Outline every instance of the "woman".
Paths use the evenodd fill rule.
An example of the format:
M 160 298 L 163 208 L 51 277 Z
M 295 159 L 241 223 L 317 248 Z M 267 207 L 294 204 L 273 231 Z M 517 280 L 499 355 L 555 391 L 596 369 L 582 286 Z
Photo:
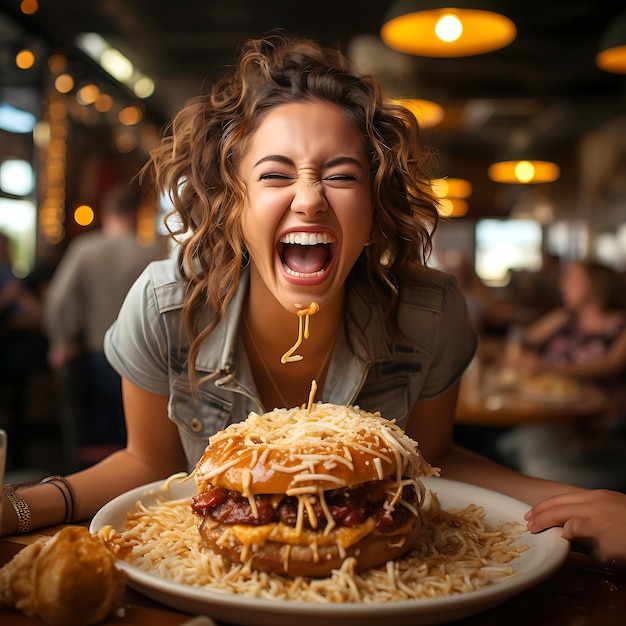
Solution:
M 177 259 L 152 264 L 134 286 L 106 340 L 107 357 L 122 376 L 128 437 L 127 448 L 80 473 L 21 491 L 35 527 L 63 520 L 63 494 L 77 503 L 66 517 L 84 519 L 117 494 L 195 465 L 211 433 L 256 411 L 305 403 L 314 378 L 321 389 L 316 399 L 340 404 L 353 403 L 395 418 L 419 444 L 426 460 L 443 468 L 443 475 L 500 490 L 530 502 L 573 488 L 521 476 L 452 446 L 452 430 L 460 376 L 475 352 L 475 339 L 462 295 L 454 278 L 425 268 L 437 217 L 418 126 L 409 112 L 386 101 L 377 80 L 356 74 L 342 54 L 309 42 L 276 35 L 246 44 L 237 69 L 215 84 L 208 95 L 195 99 L 174 119 L 170 134 L 153 156 L 150 167 L 160 191 L 169 194 L 183 235 Z M 313 302 L 320 311 L 311 317 L 311 336 L 297 349 L 302 361 L 283 364 L 280 358 L 295 341 L 298 312 Z M 14 532 L 16 515 L 6 506 L 2 532 Z
M 592 385 L 602 390 L 608 400 L 608 409 L 603 417 L 569 425 L 524 427 L 507 433 L 499 444 L 500 453 L 515 457 L 520 470 L 525 473 L 591 488 L 611 488 L 623 492 L 626 488 L 626 469 L 623 463 L 626 447 L 624 432 L 626 373 L 626 313 L 621 307 L 622 288 L 617 272 L 596 262 L 572 261 L 563 268 L 558 282 L 563 305 L 541 317 L 524 331 L 524 349 L 517 366 L 521 373 L 556 375 L 576 380 L 581 385 Z
M 625 406 L 615 394 L 626 380 L 626 312 L 623 308 L 623 286 L 617 273 L 610 268 L 595 262 L 572 261 L 565 266 L 558 281 L 563 305 L 543 316 L 525 330 L 524 343 L 527 349 L 520 367 L 531 372 L 548 371 L 575 378 L 583 382 L 593 382 L 603 387 L 615 398 L 614 412 L 619 412 Z

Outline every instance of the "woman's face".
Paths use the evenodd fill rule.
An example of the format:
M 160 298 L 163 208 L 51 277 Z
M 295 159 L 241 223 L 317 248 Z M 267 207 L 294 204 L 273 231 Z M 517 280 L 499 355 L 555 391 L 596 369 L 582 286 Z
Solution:
M 242 217 L 243 236 L 250 256 L 252 288 L 262 287 L 270 291 L 283 307 L 292 312 L 315 301 L 323 308 L 334 298 L 342 293 L 345 281 L 368 239 L 372 225 L 372 204 L 369 165 L 363 136 L 338 106 L 325 102 L 281 104 L 267 114 L 250 140 L 238 168 L 246 187 L 246 199 Z
M 571 310 L 576 310 L 587 303 L 594 298 L 594 293 L 588 274 L 582 264 L 573 262 L 564 268 L 559 284 L 564 305 Z

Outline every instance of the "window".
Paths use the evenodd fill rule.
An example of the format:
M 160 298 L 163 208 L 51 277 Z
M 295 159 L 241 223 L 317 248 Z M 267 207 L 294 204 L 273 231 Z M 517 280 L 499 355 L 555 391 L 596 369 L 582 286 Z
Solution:
M 538 222 L 528 219 L 484 219 L 477 222 L 475 232 L 475 266 L 477 274 L 487 284 L 494 286 L 505 286 L 509 281 L 509 271 L 514 270 L 523 270 L 536 271 L 540 269 L 542 261 L 542 227 Z

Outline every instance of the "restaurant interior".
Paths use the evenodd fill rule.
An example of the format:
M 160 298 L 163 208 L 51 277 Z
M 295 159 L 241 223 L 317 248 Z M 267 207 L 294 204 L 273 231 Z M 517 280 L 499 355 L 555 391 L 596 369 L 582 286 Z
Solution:
M 47 314 L 55 277 L 69 249 L 85 235 L 104 231 L 107 193 L 121 184 L 136 190 L 136 239 L 141 247 L 160 246 L 175 253 L 165 225 L 171 204 L 136 177 L 176 113 L 191 98 L 206 91 L 225 67 L 233 65 L 243 42 L 278 29 L 340 47 L 361 71 L 378 75 L 390 98 L 414 112 L 434 161 L 430 175 L 440 214 L 429 265 L 457 276 L 478 339 L 476 353 L 461 377 L 454 442 L 526 474 L 597 489 L 599 507 L 589 505 L 577 518 L 600 518 L 607 537 L 623 538 L 623 523 L 603 517 L 605 499 L 626 493 L 626 10 L 623 0 L 315 0 L 235 0 L 231 2 L 151 0 L 0 0 L 0 454 L 4 430 L 8 436 L 4 490 L 16 514 L 17 534 L 0 537 L 0 619 L 0 623 L 24 625 L 102 623 L 109 626 L 215 626 L 219 624 L 330 626 L 405 624 L 622 626 L 626 609 L 625 561 L 602 559 L 601 550 L 577 527 L 571 544 L 563 538 L 559 521 L 535 533 L 536 507 L 485 487 L 428 476 L 435 488 L 420 536 L 436 552 L 418 560 L 417 571 L 431 563 L 436 597 L 409 596 L 410 602 L 331 600 L 334 589 L 321 587 L 317 603 L 292 602 L 307 576 L 287 581 L 289 591 L 279 600 L 199 589 L 185 560 L 192 551 L 171 545 L 190 524 L 189 497 L 194 481 L 166 481 L 183 515 L 176 520 L 138 515 L 139 499 L 163 504 L 154 482 L 111 500 L 90 520 L 77 520 L 72 481 L 60 476 L 88 467 L 124 444 L 94 437 L 86 390 L 85 349 L 60 365 L 54 358 Z M 115 607 L 89 621 L 78 621 L 76 607 L 106 584 L 88 582 L 103 568 L 70 566 L 97 551 L 91 545 L 37 567 L 24 554 L 45 554 L 59 529 L 94 539 L 99 529 L 118 542 Z M 174 584 L 155 566 L 126 564 L 121 526 L 132 518 L 158 546 L 146 552 L 186 570 L 188 584 Z M 64 498 L 63 525 L 31 527 L 31 510 L 17 492 L 22 486 Z M 447 553 L 488 576 L 473 588 L 443 589 Z M 55 622 L 6 600 L 11 585 L 66 611 Z M 403 586 L 400 566 L 390 558 L 375 571 L 384 593 Z M 346 575 L 349 598 L 358 577 L 344 562 L 334 584 Z M 53 591 L 30 592 L 39 573 Z M 514 564 L 508 567 L 504 537 L 512 538 Z M 224 582 L 213 554 L 206 569 Z M 469 542 L 455 541 L 464 524 L 471 530 Z M 471 555 L 477 537 L 490 555 Z M 286 571 L 292 548 L 286 541 L 281 562 Z M 305 495 L 298 498 L 298 520 L 303 520 Z M 57 589 L 73 591 L 74 604 Z M 457 578 L 470 579 L 462 565 Z M 373 461 L 382 480 L 380 457 Z M 341 485 L 346 497 L 355 485 Z M 120 570 L 131 572 L 128 586 Z
M 241 42 L 278 28 L 341 46 L 360 69 L 380 76 L 390 96 L 413 110 L 437 159 L 431 176 L 442 214 L 431 264 L 456 273 L 466 293 L 481 339 L 480 362 L 472 364 L 464 383 L 470 394 L 459 408 L 459 439 L 507 463 L 507 455 L 493 441 L 523 419 L 542 425 L 546 414 L 572 413 L 552 399 L 524 417 L 506 417 L 507 399 L 501 389 L 482 394 L 479 407 L 476 389 L 518 330 L 560 303 L 555 274 L 567 261 L 591 259 L 613 268 L 622 280 L 626 264 L 626 20 L 621 1 L 460 2 L 458 6 L 487 5 L 506 18 L 472 38 L 467 27 L 460 47 L 425 36 L 404 41 L 390 27 L 401 15 L 396 3 L 377 0 L 317 1 L 314 7 L 282 0 L 222 2 L 153 0 L 149 2 L 0 0 L 0 230 L 10 238 L 12 272 L 44 303 L 48 284 L 67 247 L 76 237 L 99 227 L 102 190 L 114 180 L 132 180 L 168 122 L 188 99 L 202 92 L 225 66 L 233 63 Z M 74 444 L 75 417 L 69 418 L 54 375 L 46 363 L 46 332 L 35 331 L 21 368 L 3 366 L 0 388 L 0 423 L 14 443 L 8 457 L 8 470 L 19 476 L 74 469 L 92 458 Z M 137 236 L 148 242 L 162 237 L 166 202 L 143 189 Z M 486 34 L 494 29 L 500 38 L 492 44 Z M 590 399 L 589 416 L 600 412 Z M 617 45 L 615 56 L 603 49 Z

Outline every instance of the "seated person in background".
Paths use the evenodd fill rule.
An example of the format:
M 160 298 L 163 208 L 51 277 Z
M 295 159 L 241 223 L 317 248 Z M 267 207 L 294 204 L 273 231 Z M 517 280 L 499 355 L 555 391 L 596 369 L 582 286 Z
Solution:
M 582 486 L 613 487 L 623 491 L 626 486 L 626 468 L 622 469 L 616 459 L 622 459 L 626 449 L 626 438 L 615 437 L 622 430 L 626 407 L 626 312 L 620 306 L 621 293 L 617 272 L 598 263 L 574 261 L 564 267 L 559 284 L 563 305 L 540 318 L 524 331 L 524 349 L 514 366 L 519 373 L 539 378 L 560 376 L 575 380 L 581 385 L 592 384 L 605 392 L 610 405 L 604 419 L 568 426 L 523 428 L 505 437 L 508 452 L 517 452 L 521 471 L 540 476 L 548 474 L 554 479 L 566 479 Z M 508 448 L 514 440 L 516 451 Z
M 18 385 L 23 384 L 30 372 L 46 369 L 45 352 L 47 345 L 42 333 L 42 323 L 43 307 L 38 295 L 27 284 L 24 280 L 14 275 L 12 265 L 11 242 L 7 234 L 0 232 L 0 380 L 3 384 Z
M 0 333 L 4 334 L 10 332 L 24 332 L 39 331 L 41 327 L 42 315 L 42 306 L 38 299 L 28 288 L 24 282 L 13 274 L 12 265 L 11 245 L 9 237 L 0 231 Z
M 591 262 L 572 262 L 564 268 L 559 283 L 563 306 L 543 316 L 524 331 L 524 350 L 519 365 L 521 371 L 531 373 L 549 372 L 576 379 L 583 383 L 593 383 L 606 390 L 614 405 L 614 418 L 620 415 L 626 404 L 620 395 L 626 378 L 626 312 L 621 307 L 621 291 L 617 273 L 605 266 Z

